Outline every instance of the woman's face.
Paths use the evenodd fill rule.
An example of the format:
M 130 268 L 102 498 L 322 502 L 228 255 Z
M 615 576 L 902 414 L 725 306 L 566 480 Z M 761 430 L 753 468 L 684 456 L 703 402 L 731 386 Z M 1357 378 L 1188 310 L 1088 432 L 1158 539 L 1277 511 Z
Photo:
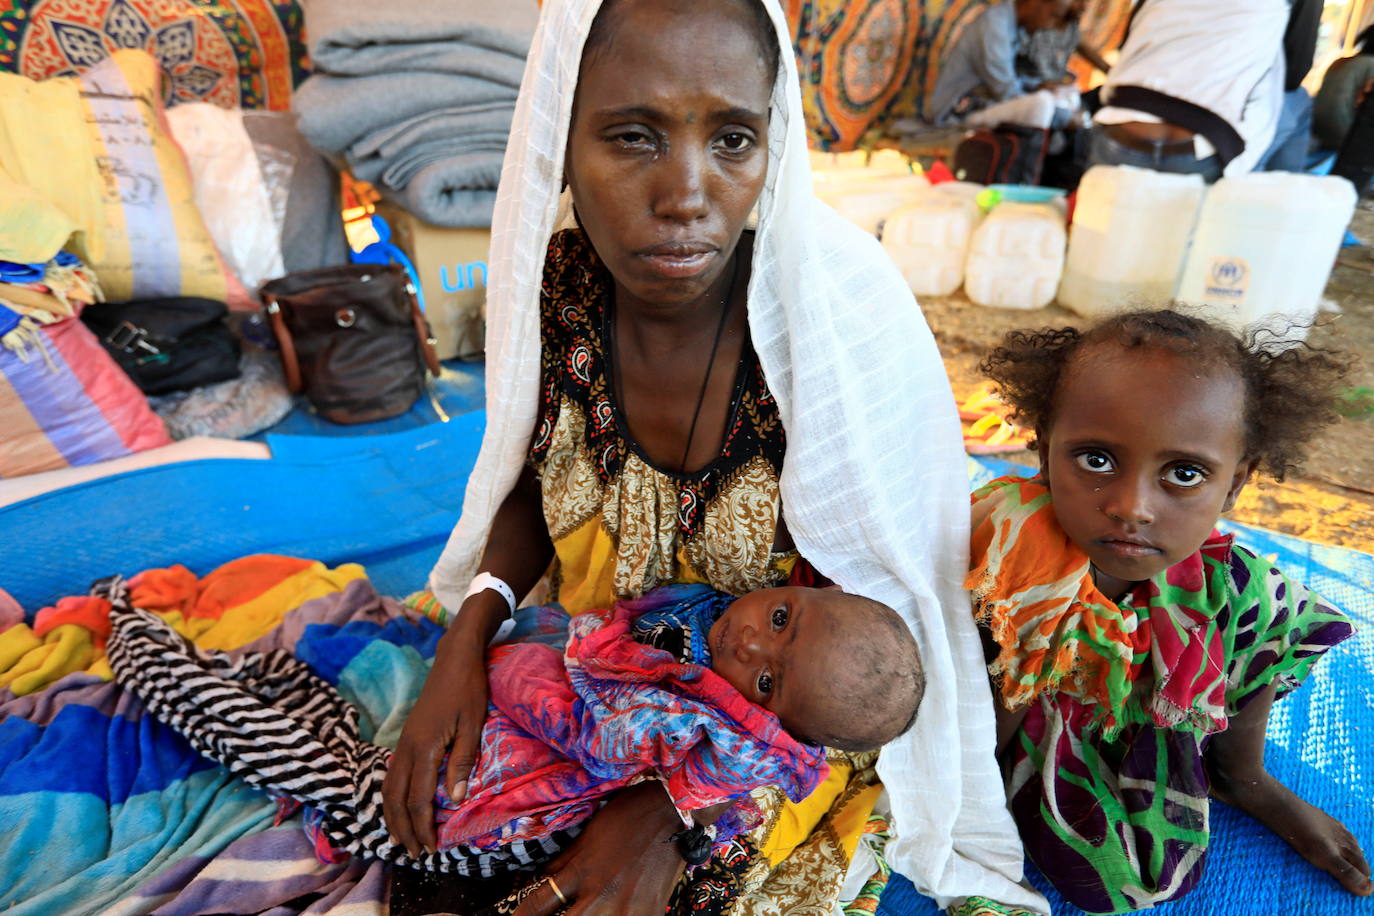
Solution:
M 752 28 L 750 14 L 735 0 L 621 0 L 611 12 L 610 40 L 584 59 L 577 89 L 567 155 L 567 175 L 580 224 L 623 291 L 644 302 L 659 305 L 686 304 L 703 296 L 722 276 L 763 185 L 766 173 L 768 108 L 773 78 Z

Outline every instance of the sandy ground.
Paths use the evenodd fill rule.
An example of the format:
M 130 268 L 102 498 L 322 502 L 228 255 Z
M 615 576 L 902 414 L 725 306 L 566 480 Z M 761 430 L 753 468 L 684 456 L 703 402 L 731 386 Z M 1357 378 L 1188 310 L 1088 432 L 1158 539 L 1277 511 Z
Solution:
M 1231 516 L 1235 520 L 1317 541 L 1374 553 L 1374 412 L 1359 418 L 1345 418 L 1318 439 L 1302 472 L 1281 483 L 1259 478 L 1247 488 Z M 961 292 L 950 298 L 925 297 L 920 301 L 942 351 L 956 396 L 962 400 L 981 380 L 975 367 L 984 350 L 1012 328 L 1083 324 L 1082 318 L 1057 306 L 1035 311 L 1010 311 L 982 308 L 970 303 Z M 1374 388 L 1374 250 L 1369 244 L 1343 249 L 1325 294 L 1340 310 L 1324 314 L 1308 338 L 1313 345 L 1338 347 L 1354 354 L 1359 359 L 1348 384 Z M 1358 208 L 1352 230 L 1367 242 L 1374 242 L 1374 200 L 1366 198 Z M 1002 456 L 1014 461 L 1035 462 L 1032 453 L 1024 452 Z

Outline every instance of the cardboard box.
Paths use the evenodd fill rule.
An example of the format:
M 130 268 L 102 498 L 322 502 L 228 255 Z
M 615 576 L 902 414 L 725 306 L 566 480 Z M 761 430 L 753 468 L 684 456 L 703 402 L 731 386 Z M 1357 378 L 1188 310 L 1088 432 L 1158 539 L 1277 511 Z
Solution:
M 376 211 L 392 228 L 392 241 L 411 258 L 421 279 L 424 307 L 437 343 L 436 348 L 439 358 L 481 359 L 484 355 L 485 309 L 489 250 L 491 234 L 489 229 L 445 228 L 428 224 L 396 206 L 383 201 L 376 204 Z

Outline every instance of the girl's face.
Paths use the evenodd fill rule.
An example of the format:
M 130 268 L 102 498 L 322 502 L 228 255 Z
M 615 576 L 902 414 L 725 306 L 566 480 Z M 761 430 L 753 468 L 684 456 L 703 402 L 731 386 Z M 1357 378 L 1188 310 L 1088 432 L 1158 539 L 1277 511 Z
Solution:
M 1042 471 L 1049 483 L 1058 522 L 1071 539 L 1091 557 L 1100 590 L 1115 600 L 1134 584 L 1152 577 L 1194 553 L 1208 537 L 1220 514 L 1230 509 L 1256 465 L 1243 455 L 1245 403 L 1243 381 L 1227 367 L 1199 367 L 1196 360 L 1161 349 L 1128 349 L 1105 342 L 1073 357 L 1060 379 L 1052 428 L 1040 436 Z
M 622 0 L 613 8 L 612 40 L 584 61 L 577 88 L 567 156 L 567 176 L 581 226 L 623 291 L 644 302 L 666 305 L 689 303 L 703 296 L 723 275 L 764 182 L 766 172 L 768 112 L 774 74 L 767 69 L 747 11 L 733 0 Z

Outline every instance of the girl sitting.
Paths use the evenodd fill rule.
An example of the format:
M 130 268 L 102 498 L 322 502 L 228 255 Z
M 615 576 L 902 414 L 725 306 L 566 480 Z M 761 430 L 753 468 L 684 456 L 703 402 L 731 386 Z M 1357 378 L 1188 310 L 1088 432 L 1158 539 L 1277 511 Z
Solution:
M 1221 327 L 1170 310 L 1119 315 L 1082 334 L 1073 328 L 1013 332 L 981 364 L 1021 423 L 1035 431 L 1041 473 L 1032 479 L 1001 478 L 974 493 L 971 569 L 967 581 L 983 631 L 998 709 L 998 741 L 1010 806 L 1030 858 L 1069 901 L 1090 913 L 1121 912 L 1175 899 L 1198 884 L 1208 846 L 1209 792 L 1276 831 L 1298 852 L 1357 896 L 1371 894 L 1370 869 L 1350 831 L 1276 781 L 1264 768 L 1264 735 L 1273 700 L 1297 687 L 1323 652 L 1353 633 L 1343 614 L 1213 527 L 1258 468 L 1282 480 L 1314 433 L 1334 417 L 1332 393 L 1345 365 L 1332 355 L 1307 348 L 1259 350 Z

